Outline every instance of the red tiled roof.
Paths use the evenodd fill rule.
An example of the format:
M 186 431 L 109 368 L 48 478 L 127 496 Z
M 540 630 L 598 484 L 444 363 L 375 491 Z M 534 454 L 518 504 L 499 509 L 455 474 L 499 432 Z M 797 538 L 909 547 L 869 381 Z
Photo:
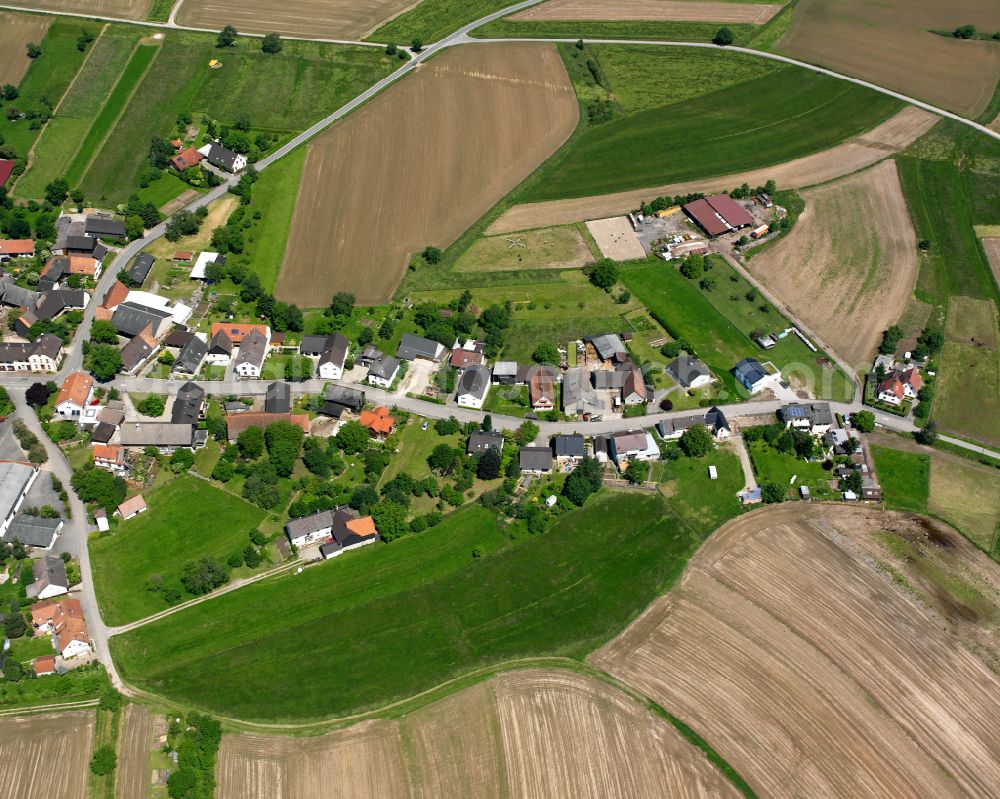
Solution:
M 252 331 L 256 331 L 266 338 L 268 337 L 268 326 L 262 324 L 240 323 L 216 322 L 212 324 L 211 331 L 212 338 L 219 332 L 225 333 L 235 345 L 239 346 L 243 338 Z
M 372 516 L 371 515 L 349 520 L 345 524 L 347 529 L 359 536 L 364 537 L 376 536 L 377 532 Z
M 359 417 L 359 422 L 371 431 L 377 434 L 386 434 L 390 433 L 395 425 L 395 419 L 389 414 L 389 409 L 383 406 L 379 406 L 372 410 L 362 411 Z
M 4 160 L 0 159 L 0 187 L 4 186 L 11 176 L 15 165 L 15 160 Z
M 8 240 L 0 240 L 0 255 L 10 255 L 14 256 L 23 255 L 33 255 L 35 251 L 35 244 L 34 240 L 27 239 L 17 240 L 12 239 Z
M 33 666 L 36 676 L 42 676 L 55 673 L 56 669 L 56 660 L 54 655 L 36 657 L 33 662 Z
M 105 294 L 101 305 L 105 308 L 114 308 L 126 300 L 129 290 L 127 286 L 120 281 L 115 281 L 111 288 Z
M 83 408 L 93 385 L 93 379 L 89 374 L 77 371 L 71 374 L 65 379 L 56 399 L 55 407 L 66 401 L 70 401 Z

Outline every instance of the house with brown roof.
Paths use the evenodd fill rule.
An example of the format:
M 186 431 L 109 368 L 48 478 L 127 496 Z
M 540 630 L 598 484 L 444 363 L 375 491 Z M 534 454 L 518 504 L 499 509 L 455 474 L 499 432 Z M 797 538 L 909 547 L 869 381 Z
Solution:
M 645 380 L 641 370 L 633 364 L 627 372 L 625 380 L 622 387 L 622 400 L 625 405 L 638 405 L 647 402 L 647 394 Z
M 326 559 L 337 556 L 343 552 L 373 543 L 380 539 L 372 516 L 359 516 L 357 512 L 346 506 L 337 509 L 327 510 L 302 518 L 290 520 L 286 525 L 286 534 L 291 544 L 297 547 L 307 546 L 323 540 L 319 553 Z
M 34 240 L 28 239 L 22 239 L 18 240 L 12 239 L 5 240 L 0 238 L 0 262 L 15 258 L 26 257 L 33 257 L 35 253 L 35 244 Z
M 65 419 L 79 421 L 90 401 L 92 395 L 94 380 L 88 373 L 78 371 L 70 374 L 64 381 L 56 398 L 54 407 L 57 414 Z
M 904 370 L 895 370 L 887 375 L 883 381 L 878 385 L 878 399 L 894 406 L 899 406 L 904 400 L 916 400 L 922 385 L 922 379 L 918 371 L 914 366 Z
M 147 510 L 147 506 L 143 497 L 140 493 L 118 505 L 116 511 L 123 520 L 130 519 Z
M 360 413 L 359 422 L 368 429 L 370 435 L 377 438 L 383 438 L 391 434 L 395 427 L 395 419 L 390 413 L 389 409 L 383 406 L 379 406 L 372 410 L 364 410 Z
M 178 152 L 170 161 L 172 166 L 179 172 L 183 172 L 187 169 L 199 165 L 204 157 L 197 149 L 189 147 Z
M 35 603 L 31 606 L 32 624 L 39 630 L 52 632 L 56 649 L 64 659 L 68 660 L 90 652 L 90 641 L 80 600 L 65 597 L 57 601 L 49 600 Z
M 532 375 L 529 382 L 529 391 L 531 406 L 535 411 L 548 411 L 554 409 L 555 385 L 550 374 L 543 370 L 537 370 Z
M 101 302 L 100 308 L 106 309 L 113 312 L 120 304 L 126 301 L 129 293 L 129 288 L 119 280 L 116 280 L 114 284 L 109 288 Z
M 145 328 L 126 343 L 121 349 L 122 371 L 131 375 L 154 354 L 158 347 L 157 341 L 153 334 L 152 324 L 147 324 Z
M 213 338 L 220 332 L 225 334 L 230 340 L 233 346 L 238 347 L 241 345 L 244 337 L 254 330 L 268 340 L 271 336 L 271 332 L 269 326 L 262 324 L 255 324 L 224 322 L 214 322 L 211 327 L 211 334 Z
M 36 677 L 48 676 L 56 673 L 56 661 L 55 656 L 49 655 L 36 657 L 32 664 Z
M 92 454 L 92 458 L 95 466 L 117 473 L 125 470 L 126 466 L 125 457 L 125 451 L 123 447 L 117 445 L 103 444 L 98 444 L 93 447 Z

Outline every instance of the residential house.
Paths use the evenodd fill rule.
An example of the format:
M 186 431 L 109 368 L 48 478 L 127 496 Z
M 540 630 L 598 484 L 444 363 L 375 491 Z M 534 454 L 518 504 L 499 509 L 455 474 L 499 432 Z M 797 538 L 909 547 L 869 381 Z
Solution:
M 36 677 L 50 676 L 57 673 L 55 656 L 49 655 L 36 657 L 32 662 L 32 666 Z
M 152 446 L 157 448 L 161 453 L 170 454 L 178 448 L 193 448 L 195 443 L 193 425 L 185 423 L 161 422 L 129 422 L 122 425 L 120 432 L 121 444 L 126 447 L 140 449 Z
M 68 593 L 69 589 L 69 582 L 65 564 L 60 557 L 47 554 L 41 558 L 33 562 L 32 567 L 34 582 L 26 588 L 26 594 L 29 599 L 45 600 Z
M 248 162 L 246 155 L 237 153 L 225 147 L 218 140 L 199 148 L 198 152 L 206 158 L 210 164 L 232 173 L 236 173 L 246 168 Z
M 0 343 L 0 372 L 9 372 L 24 371 L 53 373 L 57 370 L 62 351 L 62 341 L 56 336 L 47 333 L 41 335 L 33 342 L 22 342 Z
M 259 378 L 262 370 L 268 347 L 269 339 L 256 330 L 253 330 L 243 337 L 233 367 L 234 373 L 240 378 Z
M 564 373 L 562 384 L 562 410 L 566 415 L 588 418 L 595 415 L 603 414 L 605 407 L 602 399 L 591 383 L 590 373 L 584 368 L 571 368 Z
M 366 379 L 368 383 L 385 389 L 389 389 L 399 373 L 400 367 L 400 361 L 392 357 L 385 357 L 381 361 L 377 361 L 370 364 L 368 373 Z
M 699 388 L 712 382 L 712 374 L 706 365 L 701 361 L 683 353 L 667 365 L 667 372 L 680 386 L 686 390 Z
M 823 437 L 824 443 L 830 450 L 833 455 L 852 455 L 854 452 L 854 447 L 849 433 L 843 428 L 835 428 L 827 431 Z
M 0 279 L 0 292 L 2 292 L 3 303 L 9 306 L 25 309 L 30 309 L 35 307 L 42 295 L 39 292 L 23 288 L 14 284 L 13 279 L 8 275 L 3 275 Z
M 64 521 L 59 518 L 46 518 L 24 514 L 17 514 L 12 519 L 3 536 L 4 543 L 10 543 L 18 542 L 27 547 L 49 550 L 53 547 L 56 540 L 64 525 Z
M 231 343 L 234 347 L 238 347 L 242 344 L 244 337 L 253 332 L 260 334 L 270 342 L 272 334 L 269 326 L 263 324 L 245 323 L 217 322 L 212 324 L 211 329 L 213 344 L 216 334 L 222 332 L 230 339 Z
M 467 446 L 467 455 L 473 455 L 483 453 L 490 448 L 502 452 L 504 441 L 502 434 L 496 431 L 476 431 L 471 434 Z
M 114 284 L 108 290 L 105 294 L 100 304 L 99 308 L 112 312 L 122 303 L 126 301 L 128 297 L 129 291 L 128 287 L 120 281 L 116 280 Z M 113 316 L 106 317 L 110 320 Z
M 557 461 L 562 462 L 575 462 L 581 460 L 586 454 L 586 448 L 584 436 L 581 434 L 561 434 L 556 436 L 551 440 L 552 451 Z
M 482 409 L 491 385 L 489 369 L 481 364 L 473 363 L 464 370 L 459 380 L 456 396 L 458 405 L 464 407 L 476 409 Z
M 492 370 L 492 383 L 495 385 L 515 385 L 518 373 L 518 365 L 516 361 L 502 361 L 496 363 Z
M 713 407 L 705 413 L 704 420 L 704 424 L 716 439 L 725 439 L 729 437 L 731 433 L 731 429 L 723 412 L 719 407 Z
M 85 220 L 85 234 L 94 238 L 102 237 L 119 238 L 126 238 L 126 227 L 124 221 L 105 215 L 88 215 Z
M 340 386 L 328 386 L 323 406 L 319 409 L 319 413 L 330 417 L 340 419 L 345 410 L 358 415 L 361 411 L 365 402 L 365 392 Z
M 23 257 L 34 257 L 35 253 L 35 240 L 25 239 L 16 240 L 12 239 L 0 239 L 0 262 Z
M 809 432 L 815 435 L 823 435 L 832 428 L 835 420 L 829 403 L 793 403 L 783 406 L 779 411 L 779 417 L 786 427 Z
M 97 444 L 93 446 L 92 453 L 93 462 L 96 467 L 103 468 L 116 473 L 122 472 L 126 470 L 125 451 L 121 446 L 106 444 Z
M 321 552 L 324 558 L 334 557 L 345 551 L 376 542 L 380 539 L 371 516 L 361 516 L 351 508 L 344 506 L 335 509 L 327 510 L 302 518 L 291 520 L 286 524 L 286 534 L 291 544 L 297 547 L 302 547 L 324 540 L 328 546 L 325 552 Z
M 357 360 L 357 363 L 364 366 L 369 366 L 373 363 L 383 360 L 385 355 L 372 344 L 367 344 L 363 349 Z
M 485 356 L 483 351 L 484 343 L 469 339 L 463 346 L 456 340 L 449 361 L 449 365 L 458 370 L 463 370 L 473 365 L 485 365 Z
M 146 511 L 147 506 L 143 497 L 140 493 L 118 505 L 116 511 L 123 520 L 128 520 Z
M 521 448 L 519 455 L 519 460 L 520 470 L 525 473 L 538 474 L 544 474 L 551 473 L 553 466 L 553 458 L 551 449 L 547 446 L 526 446 Z
M 206 358 L 207 362 L 214 365 L 228 365 L 231 359 L 233 348 L 233 341 L 225 331 L 220 330 L 214 332 L 210 341 Z
M 756 394 L 766 388 L 770 378 L 763 366 L 756 358 L 751 357 L 743 360 L 735 365 L 733 372 L 738 382 L 752 394 Z
M 139 287 L 145 282 L 155 262 L 154 258 L 151 254 L 143 252 L 138 255 L 127 273 L 129 281 L 133 286 Z
M 171 331 L 161 342 L 162 346 L 168 348 L 181 349 L 189 343 L 191 339 L 197 335 L 192 331 L 178 327 Z
M 904 400 L 916 400 L 922 385 L 922 379 L 918 371 L 914 366 L 904 370 L 892 370 L 877 387 L 877 399 L 894 406 L 900 406 Z
M 655 460 L 659 458 L 659 447 L 651 434 L 644 430 L 617 431 L 608 436 L 608 455 L 620 470 L 624 461 L 636 459 L 641 460 Z
M 391 434 L 395 427 L 395 419 L 390 413 L 389 409 L 384 406 L 378 406 L 372 410 L 362 410 L 359 416 L 359 423 L 368 429 L 369 434 L 374 437 L 381 439 L 386 437 Z
M 319 357 L 318 366 L 318 374 L 320 378 L 330 380 L 341 380 L 350 347 L 350 341 L 344 336 L 338 333 L 327 337 L 327 342 Z
M 189 380 L 181 386 L 177 393 L 171 411 L 171 423 L 182 425 L 197 425 L 203 414 L 205 403 L 205 391 L 201 386 Z
M 517 374 L 515 378 L 515 385 L 523 385 L 530 386 L 531 380 L 538 374 L 544 374 L 553 384 L 561 381 L 562 375 L 558 367 L 550 364 L 526 364 L 518 367 Z
M 326 335 L 309 334 L 303 336 L 300 343 L 299 352 L 300 356 L 313 357 L 318 357 L 324 353 L 328 347 L 330 336 Z
M 159 340 L 165 335 L 172 321 L 172 314 L 165 309 L 150 307 L 131 301 L 126 301 L 119 304 L 114 311 L 111 320 L 117 332 L 122 336 L 133 337 L 137 335 L 148 328 L 153 339 Z
M 647 400 L 647 393 L 645 379 L 641 370 L 633 364 L 626 372 L 626 377 L 622 387 L 621 397 L 624 405 L 637 405 L 644 404 Z
M 727 439 L 732 432 L 725 415 L 718 407 L 714 407 L 706 412 L 668 419 L 656 423 L 655 428 L 661 438 L 668 441 L 679 439 L 688 428 L 698 425 L 704 425 L 716 439 Z
M 90 653 L 90 641 L 80 601 L 69 597 L 63 597 L 58 600 L 49 599 L 34 603 L 31 607 L 32 623 L 35 628 L 52 633 L 56 650 L 66 661 Z
M 233 443 L 238 439 L 239 434 L 250 427 L 266 428 L 270 424 L 280 421 L 289 422 L 299 426 L 307 436 L 310 431 L 310 422 L 308 414 L 278 413 L 269 413 L 263 412 L 251 413 L 246 412 L 242 413 L 227 415 L 228 440 Z
M 555 384 L 550 373 L 541 369 L 536 371 L 529 380 L 529 399 L 532 409 L 538 411 L 549 411 L 555 409 Z
M 56 414 L 64 419 L 79 421 L 90 402 L 92 394 L 94 382 L 93 378 L 85 372 L 77 371 L 66 377 L 56 397 L 54 407 Z
M 158 348 L 158 344 L 152 333 L 152 325 L 148 324 L 145 328 L 127 342 L 121 349 L 122 371 L 127 374 L 132 375 L 149 359 Z
M 172 367 L 172 371 L 177 374 L 193 376 L 197 374 L 208 353 L 208 343 L 198 335 L 192 335 L 181 349 Z
M 444 345 L 430 339 L 407 333 L 403 335 L 401 342 L 397 350 L 396 357 L 403 360 L 412 360 L 423 359 L 438 362 L 443 358 L 446 351 Z
M 291 388 L 290 384 L 284 381 L 275 381 L 268 385 L 265 397 L 265 412 L 270 413 L 289 413 L 291 410 Z
M 185 170 L 199 165 L 204 157 L 196 148 L 189 147 L 183 149 L 170 159 L 171 165 L 179 172 L 184 172 Z

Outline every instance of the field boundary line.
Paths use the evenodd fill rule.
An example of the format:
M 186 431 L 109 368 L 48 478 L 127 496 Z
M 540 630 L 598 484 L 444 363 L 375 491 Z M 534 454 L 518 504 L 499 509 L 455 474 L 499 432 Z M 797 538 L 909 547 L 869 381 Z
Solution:
M 0 717 L 22 715 L 32 713 L 45 713 L 66 711 L 96 707 L 100 702 L 99 698 L 98 699 L 82 700 L 75 702 L 60 703 L 22 707 L 6 709 L 0 709 Z

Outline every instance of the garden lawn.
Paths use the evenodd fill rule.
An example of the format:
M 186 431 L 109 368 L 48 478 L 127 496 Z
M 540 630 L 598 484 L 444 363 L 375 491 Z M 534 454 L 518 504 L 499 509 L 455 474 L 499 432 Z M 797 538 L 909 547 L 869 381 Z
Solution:
M 824 470 L 819 461 L 806 461 L 795 455 L 782 452 L 762 441 L 755 441 L 747 444 L 754 470 L 760 483 L 772 482 L 793 493 L 794 497 L 799 498 L 799 486 L 807 484 L 813 497 L 829 497 L 838 496 L 837 492 L 829 488 L 828 481 L 835 478 L 833 472 Z M 795 482 L 791 483 L 794 476 Z
M 427 459 L 435 447 L 442 443 L 454 447 L 465 448 L 464 437 L 460 434 L 441 436 L 435 431 L 432 420 L 426 431 L 420 429 L 425 419 L 414 415 L 400 434 L 397 446 L 398 454 L 394 456 L 382 474 L 381 483 L 388 482 L 397 475 L 404 472 L 419 480 L 431 474 Z
M 882 488 L 886 507 L 923 513 L 927 511 L 929 491 L 930 459 L 927 455 L 902 451 L 873 445 L 871 449 L 875 464 L 878 481 Z
M 726 521 L 740 514 L 743 510 L 736 494 L 745 487 L 741 463 L 737 455 L 725 447 L 717 447 L 713 452 L 701 458 L 682 457 L 674 461 L 655 462 L 650 476 L 661 483 L 661 490 L 666 498 L 668 506 L 682 519 L 688 522 L 699 535 L 705 537 Z M 713 480 L 709 477 L 708 468 L 711 464 L 716 466 L 718 478 Z
M 580 511 L 561 517 L 549 532 L 493 552 L 484 550 L 483 541 L 499 547 L 495 518 L 484 509 L 472 505 L 433 530 L 389 545 L 372 547 L 286 578 L 265 581 L 201 604 L 112 640 L 112 650 L 125 679 L 138 687 L 225 715 L 264 720 L 301 720 L 343 715 L 412 695 L 478 667 L 514 658 L 546 654 L 582 657 L 617 633 L 679 576 L 698 539 L 663 516 L 663 500 L 658 494 L 603 492 Z M 350 679 L 330 681 L 329 674 L 350 675 Z M 484 551 L 474 559 L 473 547 Z
M 732 173 L 783 163 L 833 146 L 874 127 L 900 109 L 900 102 L 850 83 L 788 67 L 750 81 L 680 103 L 653 108 L 586 129 L 574 138 L 531 179 L 530 186 L 518 200 L 529 202 L 596 195 Z M 656 69 L 656 61 L 651 59 L 649 69 Z
M 115 534 L 94 540 L 89 545 L 94 566 L 95 585 L 105 620 L 112 625 L 127 623 L 163 610 L 166 606 L 160 593 L 148 591 L 145 586 L 151 576 L 160 574 L 165 584 L 177 583 L 186 563 L 213 556 L 224 563 L 231 554 L 244 548 L 249 540 L 249 533 L 258 526 L 265 515 L 264 511 L 206 481 L 190 476 L 182 476 L 145 496 L 149 510 L 119 525 Z

